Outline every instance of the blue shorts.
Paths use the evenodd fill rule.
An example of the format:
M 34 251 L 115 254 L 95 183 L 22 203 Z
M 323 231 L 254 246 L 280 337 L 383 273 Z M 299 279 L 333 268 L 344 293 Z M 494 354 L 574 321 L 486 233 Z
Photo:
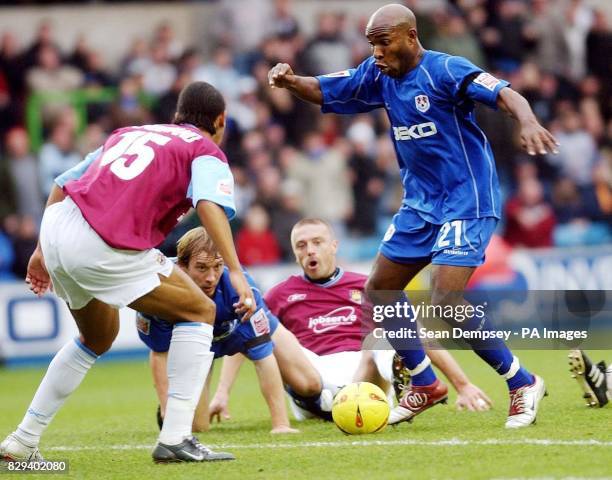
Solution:
M 238 323 L 232 332 L 221 338 L 213 340 L 211 351 L 215 354 L 215 358 L 233 355 L 237 353 L 243 353 L 251 360 L 260 360 L 272 354 L 273 350 L 273 343 L 270 337 L 278 327 L 278 319 L 273 315 L 267 315 L 269 326 L 269 332 L 265 333 L 265 327 L 257 335 L 252 321 Z M 157 318 L 143 315 L 137 312 L 136 325 L 140 339 L 152 350 L 156 352 L 168 352 L 172 334 L 173 324 Z
M 498 219 L 494 217 L 486 217 L 478 219 L 463 219 L 447 222 L 442 225 L 433 224 L 424 220 L 414 211 L 410 209 L 401 209 L 394 217 L 384 237 L 379 250 L 382 255 L 395 263 L 406 264 L 426 261 L 436 265 L 445 265 L 475 267 L 485 262 L 485 250 L 497 225 Z

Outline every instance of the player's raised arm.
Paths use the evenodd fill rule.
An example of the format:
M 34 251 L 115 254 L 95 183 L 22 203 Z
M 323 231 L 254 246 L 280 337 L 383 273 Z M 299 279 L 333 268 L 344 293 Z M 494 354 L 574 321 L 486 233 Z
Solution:
M 303 100 L 319 105 L 323 105 L 323 95 L 320 86 L 319 80 L 315 77 L 308 77 L 295 75 L 291 67 L 285 63 L 277 63 L 268 73 L 268 80 L 271 87 L 285 88 L 298 97 Z
M 527 152 L 530 155 L 553 153 L 558 153 L 557 147 L 559 144 L 553 135 L 538 122 L 527 100 L 521 95 L 509 87 L 504 87 L 499 93 L 497 100 L 497 104 L 500 108 L 518 121 L 520 128 L 520 135 L 522 146 Z

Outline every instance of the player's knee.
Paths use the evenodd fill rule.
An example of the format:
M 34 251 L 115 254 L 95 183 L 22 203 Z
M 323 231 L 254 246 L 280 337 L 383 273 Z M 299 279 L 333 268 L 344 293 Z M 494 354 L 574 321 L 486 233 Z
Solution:
M 434 288 L 431 294 L 431 304 L 435 306 L 445 307 L 457 305 L 462 302 L 463 297 L 462 292 L 446 291 L 446 290 Z
M 318 374 L 310 375 L 305 373 L 298 383 L 292 387 L 297 394 L 303 397 L 313 397 L 319 394 L 322 389 L 322 385 L 320 377 Z
M 111 347 L 118 333 L 118 329 L 109 330 L 100 332 L 94 337 L 81 335 L 81 341 L 85 347 L 94 352 L 98 356 L 103 354 L 108 351 Z
M 307 379 L 304 383 L 304 391 L 303 395 L 308 397 L 317 395 L 321 392 L 322 388 L 322 384 L 319 377 L 312 377 Z
M 186 320 L 210 324 L 212 325 L 214 323 L 216 312 L 216 306 L 214 302 L 208 298 L 204 298 L 193 302 L 192 306 L 191 311 L 184 316 Z

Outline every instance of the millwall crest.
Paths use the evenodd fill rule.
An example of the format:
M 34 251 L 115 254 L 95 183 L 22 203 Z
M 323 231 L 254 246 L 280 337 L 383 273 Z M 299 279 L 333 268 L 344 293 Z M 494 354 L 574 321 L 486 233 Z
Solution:
M 429 110 L 430 106 L 430 104 L 428 96 L 424 95 L 417 95 L 419 96 L 415 96 L 415 101 L 416 107 L 419 111 L 424 113 L 425 112 Z

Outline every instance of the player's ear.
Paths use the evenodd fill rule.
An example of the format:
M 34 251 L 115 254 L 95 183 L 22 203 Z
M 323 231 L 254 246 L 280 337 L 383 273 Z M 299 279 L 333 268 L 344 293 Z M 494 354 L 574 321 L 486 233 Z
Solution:
M 226 112 L 224 111 L 214 120 L 214 125 L 216 129 L 221 129 L 225 127 L 226 121 Z
M 337 239 L 333 239 L 335 240 L 332 240 L 331 244 L 334 255 L 335 254 L 337 253 L 338 244 L 338 240 Z

